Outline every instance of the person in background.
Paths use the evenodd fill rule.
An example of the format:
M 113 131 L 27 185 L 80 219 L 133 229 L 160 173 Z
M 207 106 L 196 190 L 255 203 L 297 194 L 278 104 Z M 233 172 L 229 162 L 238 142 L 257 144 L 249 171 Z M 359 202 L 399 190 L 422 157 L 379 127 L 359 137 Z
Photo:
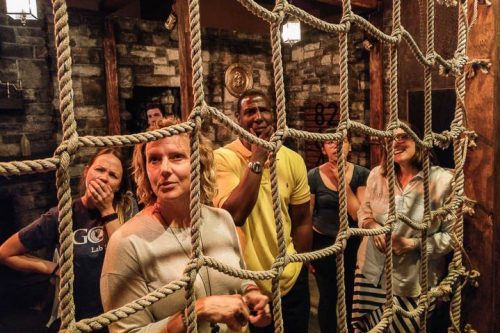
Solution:
M 342 144 L 335 141 L 322 141 L 321 149 L 326 161 L 318 167 L 311 169 L 308 173 L 308 179 L 311 190 L 311 208 L 313 219 L 313 250 L 319 250 L 334 244 L 340 226 L 339 213 L 339 182 L 338 149 L 342 149 L 346 160 L 350 149 L 349 139 L 346 137 Z M 318 316 L 320 327 L 322 333 L 333 333 L 337 332 L 336 312 L 337 306 L 336 261 L 335 256 L 330 256 L 311 262 L 319 291 Z M 346 191 L 349 227 L 357 227 L 357 212 L 364 194 L 369 170 L 353 163 L 346 162 Z M 358 237 L 352 237 L 348 239 L 346 248 L 344 252 L 345 296 L 349 331 L 352 332 L 351 319 L 352 300 L 354 287 L 354 276 L 356 261 L 356 256 L 360 241 Z M 328 129 L 324 133 L 335 133 L 335 129 Z
M 235 224 L 242 229 L 245 240 L 244 257 L 249 269 L 256 271 L 271 269 L 278 254 L 278 242 L 273 208 L 268 158 L 269 152 L 258 146 L 238 139 L 215 151 L 216 177 L 218 192 L 214 200 L 215 205 L 228 211 L 233 218 Z M 312 237 L 311 218 L 309 205 L 310 195 L 305 164 L 301 156 L 283 145 L 276 156 L 279 192 L 286 250 L 288 254 L 310 251 Z M 307 269 L 300 263 L 290 263 L 284 269 L 280 277 L 281 301 L 285 332 L 308 332 L 308 327 L 310 306 Z M 267 141 L 274 131 L 274 113 L 269 98 L 259 90 L 252 89 L 244 92 L 238 99 L 236 117 L 240 127 Z M 256 282 L 264 293 L 270 297 L 272 293 L 270 280 L 260 280 Z M 265 330 L 250 326 L 251 332 L 260 332 Z M 273 326 L 268 326 L 267 330 L 273 332 Z
M 122 306 L 182 277 L 186 266 L 190 262 L 191 246 L 190 189 L 191 184 L 190 139 L 188 134 L 180 134 L 153 142 L 137 145 L 134 150 L 133 167 L 139 201 L 146 206 L 142 211 L 111 237 L 108 246 L 101 279 L 101 298 L 106 311 Z M 205 266 L 200 269 L 194 284 L 196 299 L 195 307 L 197 314 L 199 332 L 220 332 L 239 331 L 249 323 L 259 326 L 267 326 L 270 322 L 268 299 L 259 289 L 253 281 L 235 278 Z M 210 207 L 214 190 L 213 156 L 210 142 L 202 137 L 200 145 L 200 173 L 201 226 L 200 235 L 203 254 L 214 258 L 234 268 L 243 268 L 244 264 L 233 220 L 227 212 L 221 209 Z M 149 307 L 111 325 L 109 330 L 113 333 L 130 332 L 187 332 L 185 289 L 180 289 Z M 158 121 L 151 129 L 157 129 L 174 125 L 176 120 L 171 118 Z
M 382 316 L 386 295 L 384 288 L 386 277 L 384 271 L 385 251 L 386 247 L 385 234 L 364 238 L 358 252 L 353 309 L 353 325 L 357 332 L 366 332 L 375 326 Z M 394 149 L 395 187 L 395 203 L 397 212 L 405 214 L 418 224 L 423 223 L 424 215 L 424 191 L 423 166 L 425 150 L 416 144 L 412 137 L 401 128 L 395 129 L 393 145 Z M 421 247 L 421 232 L 412 228 L 400 220 L 396 220 L 393 225 L 392 238 L 393 266 L 393 281 L 394 303 L 411 312 L 417 307 L 418 297 L 422 291 L 419 280 L 420 253 Z M 368 177 L 364 200 L 358 212 L 358 222 L 360 227 L 367 229 L 378 229 L 387 221 L 389 206 L 389 192 L 385 156 L 380 165 L 374 168 Z M 445 274 L 445 255 L 452 250 L 451 232 L 452 221 L 448 215 L 446 218 L 436 217 L 432 220 L 427 231 L 428 270 L 429 288 L 435 287 Z M 435 210 L 443 206 L 451 190 L 452 172 L 433 165 L 430 169 L 429 183 L 430 205 L 431 210 Z M 421 322 L 418 318 L 408 318 L 396 313 L 390 328 L 390 332 L 417 333 Z M 431 303 L 429 314 L 432 313 L 435 303 Z M 418 135 L 418 131 L 413 126 L 409 127 Z
M 75 317 L 77 321 L 81 319 L 95 316 L 103 312 L 99 296 L 99 282 L 107 240 L 120 226 L 124 222 L 132 216 L 136 207 L 135 201 L 127 192 L 126 183 L 123 179 L 123 166 L 120 152 L 112 148 L 106 148 L 98 151 L 85 166 L 81 180 L 81 197 L 73 201 L 72 209 L 73 225 L 72 237 L 74 249 L 74 287 Z M 59 275 L 59 263 L 28 255 L 28 252 L 44 248 L 55 249 L 59 244 L 58 217 L 58 208 L 54 207 L 27 226 L 12 236 L 0 246 L 0 261 L 7 266 L 20 271 L 40 273 L 51 277 Z M 51 331 L 58 331 L 59 321 L 49 322 Z M 52 321 L 57 317 L 57 312 L 52 314 Z M 57 305 L 52 308 L 57 311 Z
M 160 104 L 152 103 L 151 103 L 147 105 L 146 113 L 148 128 L 152 127 L 154 123 L 163 118 L 162 106 Z

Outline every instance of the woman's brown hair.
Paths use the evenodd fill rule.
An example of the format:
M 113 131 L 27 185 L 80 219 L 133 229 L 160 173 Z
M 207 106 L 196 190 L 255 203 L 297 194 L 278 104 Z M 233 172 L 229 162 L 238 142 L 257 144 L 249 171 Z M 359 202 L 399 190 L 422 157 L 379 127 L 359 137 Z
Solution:
M 200 202 L 206 205 L 213 205 L 212 200 L 215 193 L 215 177 L 213 152 L 211 142 L 204 136 L 200 134 L 200 143 L 199 147 L 200 153 Z M 139 202 L 148 205 L 154 204 L 157 198 L 151 187 L 146 170 L 146 157 L 145 150 L 147 143 L 143 143 L 135 146 L 133 155 L 132 166 L 134 178 L 137 186 L 137 195 Z M 154 130 L 174 125 L 179 124 L 178 120 L 172 117 L 168 117 L 158 121 L 148 130 Z M 189 136 L 183 133 L 177 135 L 182 135 Z
M 131 215 L 132 210 L 134 205 L 132 195 L 128 188 L 127 181 L 125 181 L 125 172 L 123 172 L 122 178 L 120 184 L 118 191 L 114 193 L 113 206 L 117 212 L 120 223 L 124 223 Z M 91 158 L 87 163 L 85 167 L 84 172 L 80 180 L 80 191 L 81 195 L 84 195 L 86 191 L 86 175 L 87 171 L 94 163 L 99 156 L 105 155 L 109 154 L 115 156 L 120 162 L 124 171 L 125 171 L 125 166 L 122 154 L 119 149 L 113 148 L 102 148 L 97 151 Z
M 423 165 L 426 152 L 426 149 L 415 143 L 415 154 L 412 158 L 410 162 L 413 167 L 419 171 L 423 170 Z M 386 164 L 387 158 L 388 144 L 393 144 L 393 140 L 385 140 L 384 144 L 384 148 L 382 151 L 382 158 L 380 163 L 381 169 L 381 174 L 385 177 L 387 174 Z M 421 134 L 419 130 L 413 125 L 406 121 L 400 121 L 405 124 L 421 139 Z M 429 157 L 431 165 L 435 163 L 436 159 L 434 152 L 431 150 L 429 150 Z M 396 163 L 394 163 L 394 168 L 396 173 L 399 172 L 399 165 Z M 412 137 L 409 139 L 413 141 Z

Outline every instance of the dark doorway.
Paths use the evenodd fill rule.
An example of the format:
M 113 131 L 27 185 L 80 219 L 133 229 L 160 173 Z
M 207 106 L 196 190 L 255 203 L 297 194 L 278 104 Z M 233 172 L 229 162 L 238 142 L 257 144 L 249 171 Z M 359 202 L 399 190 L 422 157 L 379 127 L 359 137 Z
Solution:
M 131 133 L 144 132 L 147 128 L 146 110 L 150 104 L 158 104 L 162 110 L 164 116 L 173 116 L 181 118 L 180 107 L 180 87 L 153 87 L 135 86 L 133 90 L 133 99 L 126 100 L 126 108 L 132 115 L 131 119 L 127 121 L 127 132 Z
M 432 132 L 439 133 L 449 129 L 454 116 L 456 101 L 455 89 L 441 89 L 432 91 Z M 416 126 L 422 134 L 424 131 L 424 91 L 408 91 L 408 116 L 409 122 Z M 447 149 L 443 150 L 437 147 L 433 149 L 438 160 L 438 165 L 447 168 L 454 168 L 453 151 L 452 144 Z

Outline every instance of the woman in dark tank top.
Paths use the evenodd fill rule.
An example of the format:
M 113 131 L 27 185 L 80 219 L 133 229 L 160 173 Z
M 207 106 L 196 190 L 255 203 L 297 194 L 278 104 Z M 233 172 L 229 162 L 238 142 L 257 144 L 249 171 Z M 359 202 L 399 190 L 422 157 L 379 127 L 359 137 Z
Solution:
M 315 168 L 310 170 L 308 174 L 308 179 L 311 190 L 311 207 L 313 218 L 313 250 L 318 250 L 334 244 L 339 228 L 339 176 L 337 160 L 337 150 L 340 144 L 335 141 L 323 141 L 320 146 L 326 162 Z M 330 256 L 311 262 L 320 294 L 318 309 L 318 315 L 321 333 L 335 333 L 337 329 L 336 316 L 332 316 L 336 311 L 337 294 L 336 277 L 336 263 L 335 256 Z M 348 220 L 350 227 L 356 227 L 357 212 L 363 197 L 369 170 L 353 163 L 346 162 L 346 183 Z M 348 240 L 344 255 L 344 260 L 347 318 L 349 332 L 352 332 L 352 327 L 350 327 L 354 281 L 354 274 L 356 262 L 356 255 L 360 240 L 356 237 L 352 237 Z M 347 137 L 341 145 L 346 157 L 350 149 L 349 141 Z M 332 128 L 324 133 L 335 133 Z

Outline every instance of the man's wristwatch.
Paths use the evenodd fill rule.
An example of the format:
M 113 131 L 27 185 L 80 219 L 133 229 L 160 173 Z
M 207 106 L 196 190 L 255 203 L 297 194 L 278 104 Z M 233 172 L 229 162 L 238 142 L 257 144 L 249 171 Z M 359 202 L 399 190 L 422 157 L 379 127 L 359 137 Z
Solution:
M 248 167 L 253 173 L 257 174 L 261 174 L 263 170 L 262 163 L 257 161 L 255 162 L 250 162 L 248 163 Z

